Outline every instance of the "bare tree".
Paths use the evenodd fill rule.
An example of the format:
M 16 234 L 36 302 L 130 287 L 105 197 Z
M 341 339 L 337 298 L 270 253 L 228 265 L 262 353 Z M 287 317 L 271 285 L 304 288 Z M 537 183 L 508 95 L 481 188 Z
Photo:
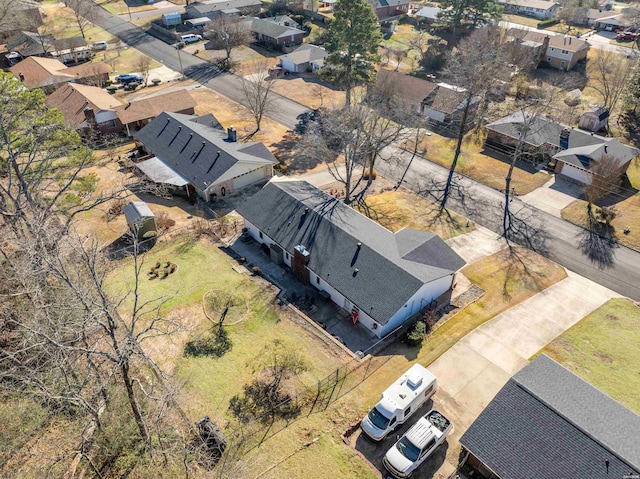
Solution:
M 248 45 L 252 40 L 251 32 L 248 24 L 245 19 L 238 17 L 234 17 L 220 16 L 208 24 L 206 28 L 209 40 L 213 43 L 214 48 L 224 50 L 226 55 L 223 67 L 228 70 L 231 65 L 231 54 L 233 49 L 244 45 Z
M 245 103 L 252 115 L 256 124 L 256 129 L 254 133 L 260 130 L 263 117 L 271 111 L 275 99 L 272 90 L 275 81 L 268 75 L 268 64 L 264 61 L 257 61 L 252 64 L 240 82 Z
M 424 30 L 417 30 L 414 34 L 409 43 L 410 49 L 418 53 L 418 57 L 420 65 L 429 47 L 429 43 L 430 35 Z
M 584 187 L 584 193 L 587 200 L 587 210 L 589 218 L 593 219 L 593 205 L 600 199 L 610 194 L 617 192 L 620 186 L 622 181 L 621 177 L 623 168 L 620 161 L 611 155 L 603 155 L 598 161 L 594 161 L 589 170 L 591 182 Z
M 134 69 L 139 72 L 144 82 L 145 88 L 148 84 L 148 81 L 151 63 L 151 59 L 145 55 L 139 55 L 134 64 Z
M 401 63 L 407 56 L 408 55 L 407 50 L 400 48 L 390 48 L 389 50 L 395 61 L 396 62 L 395 71 L 398 71 L 399 68 Z
M 602 97 L 602 105 L 609 110 L 611 116 L 626 86 L 631 75 L 632 65 L 632 61 L 621 55 L 609 51 L 599 50 L 595 58 L 591 58 L 588 64 L 587 73 L 590 80 L 588 86 L 597 92 Z
M 83 38 L 86 38 L 86 29 L 90 26 L 93 19 L 93 14 L 95 6 L 91 0 L 65 0 L 65 5 L 73 11 L 74 17 Z
M 399 102 L 379 91 L 373 90 L 367 97 L 366 102 L 355 103 L 331 110 L 322 110 L 320 117 L 309 125 L 303 139 L 304 154 L 316 159 L 324 161 L 333 177 L 344 186 L 344 202 L 348 204 L 361 201 L 373 182 L 375 174 L 375 166 L 380 157 L 380 153 L 395 143 L 406 140 L 409 135 L 411 122 L 409 118 L 415 118 L 415 113 L 410 112 Z M 340 154 L 345 161 L 339 165 L 335 161 Z

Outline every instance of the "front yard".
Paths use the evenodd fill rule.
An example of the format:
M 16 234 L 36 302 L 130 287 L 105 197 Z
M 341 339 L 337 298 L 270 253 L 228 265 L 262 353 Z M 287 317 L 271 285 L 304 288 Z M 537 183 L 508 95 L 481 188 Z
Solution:
M 617 216 L 611 223 L 615 232 L 615 237 L 618 242 L 622 244 L 636 249 L 640 249 L 640 195 L 637 191 L 640 186 L 640 159 L 636 158 L 632 161 L 627 172 L 631 186 L 636 192 L 629 197 L 630 191 L 622 191 L 624 199 L 620 201 L 620 197 L 605 198 L 603 201 L 607 204 L 613 204 L 617 212 Z M 587 209 L 587 201 L 580 199 L 574 201 L 561 212 L 563 218 L 571 222 L 586 228 L 588 224 Z M 629 233 L 624 235 L 625 228 L 629 228 Z
M 640 368 L 640 355 L 635 352 L 640 339 L 640 307 L 627 299 L 612 299 L 571 328 L 541 351 L 554 359 L 590 383 L 637 413 L 640 413 L 640 379 L 638 375 Z
M 480 140 L 470 132 L 463 141 L 462 152 L 459 158 L 456 171 L 472 178 L 486 185 L 499 190 L 504 189 L 506 175 L 509 169 L 508 159 L 502 160 L 497 158 L 498 153 L 486 152 Z M 439 135 L 431 132 L 431 136 L 424 137 L 421 147 L 426 148 L 425 158 L 448 168 L 450 167 L 453 160 L 456 140 Z M 524 195 L 544 185 L 549 179 L 549 175 L 543 172 L 536 171 L 529 165 L 517 165 L 513 172 L 511 186 L 516 189 L 518 195 Z
M 430 201 L 407 190 L 402 189 L 367 196 L 365 201 L 366 207 L 359 210 L 386 228 L 394 232 L 406 227 L 434 233 L 445 239 L 475 230 L 475 224 L 455 213 L 451 213 L 451 217 L 438 215 L 438 207 Z

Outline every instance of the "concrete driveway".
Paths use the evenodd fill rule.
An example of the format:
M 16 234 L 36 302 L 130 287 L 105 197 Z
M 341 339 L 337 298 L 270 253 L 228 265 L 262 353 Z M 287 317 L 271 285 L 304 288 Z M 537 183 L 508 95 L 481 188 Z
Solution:
M 439 387 L 455 398 L 456 402 L 477 416 L 482 411 L 509 378 L 528 363 L 528 359 L 574 324 L 612 298 L 620 296 L 616 293 L 574 273 L 567 271 L 568 277 L 498 316 L 471 332 L 428 367 L 438 377 Z
M 506 247 L 506 243 L 500 236 L 488 229 L 481 226 L 477 225 L 477 229 L 472 232 L 456 236 L 445 241 L 449 246 L 469 264 L 499 251 Z
M 561 218 L 561 210 L 580 197 L 582 193 L 583 188 L 575 183 L 566 180 L 558 176 L 552 176 L 550 180 L 541 187 L 525 195 L 519 197 L 520 200 L 536 208 L 546 212 L 556 217 Z

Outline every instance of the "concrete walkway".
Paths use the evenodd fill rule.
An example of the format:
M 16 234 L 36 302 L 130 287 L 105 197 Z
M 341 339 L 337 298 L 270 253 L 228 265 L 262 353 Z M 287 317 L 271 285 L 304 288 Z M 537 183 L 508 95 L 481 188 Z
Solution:
M 477 228 L 472 232 L 456 236 L 445 241 L 449 246 L 469 264 L 491 255 L 501 250 L 506 247 L 506 242 L 498 235 L 490 230 L 477 224 Z
M 523 202 L 548 213 L 556 217 L 561 218 L 561 210 L 580 197 L 583 188 L 576 184 L 563 179 L 558 176 L 552 176 L 550 180 L 541 187 L 525 195 L 519 197 Z
M 498 316 L 471 332 L 428 367 L 438 378 L 439 385 L 461 405 L 477 415 L 482 411 L 509 378 L 528 363 L 528 359 L 584 317 L 618 294 L 574 273 L 567 272 L 568 277 Z

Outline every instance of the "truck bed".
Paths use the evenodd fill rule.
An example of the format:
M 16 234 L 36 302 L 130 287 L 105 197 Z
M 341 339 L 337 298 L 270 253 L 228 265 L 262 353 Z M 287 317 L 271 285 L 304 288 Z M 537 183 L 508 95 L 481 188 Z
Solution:
M 451 423 L 446 417 L 436 410 L 433 410 L 427 414 L 426 419 L 433 425 L 443 433 L 445 433 L 449 427 L 450 427 Z

